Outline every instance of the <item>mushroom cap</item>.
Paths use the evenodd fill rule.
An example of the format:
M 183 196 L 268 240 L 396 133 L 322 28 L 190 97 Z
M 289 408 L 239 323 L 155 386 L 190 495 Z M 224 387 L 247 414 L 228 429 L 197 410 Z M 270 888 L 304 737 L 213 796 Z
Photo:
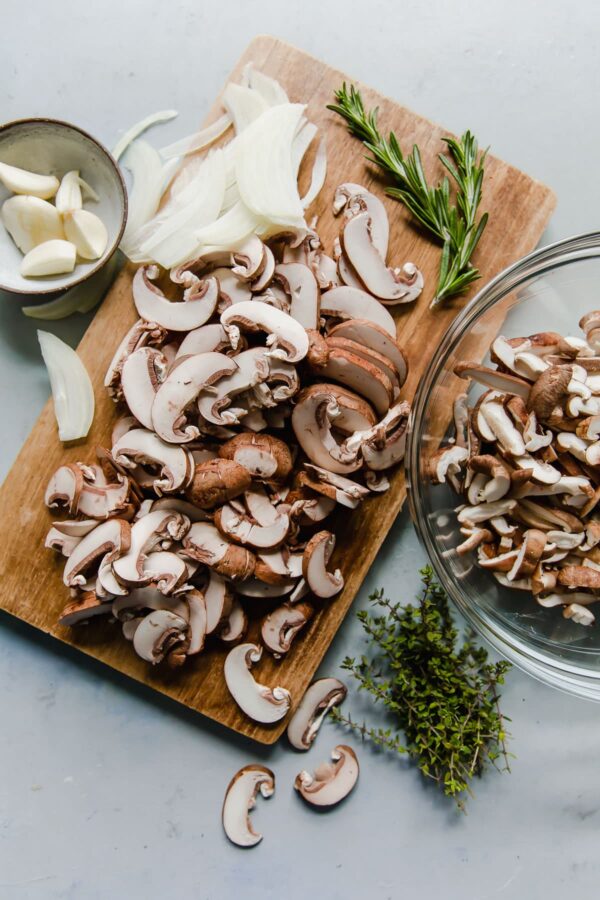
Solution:
M 560 569 L 558 576 L 558 583 L 567 587 L 576 588 L 583 588 L 595 590 L 600 590 L 600 571 L 590 566 L 578 565 L 567 565 Z
M 279 481 L 287 478 L 291 471 L 292 465 L 292 458 L 288 447 L 283 441 L 273 435 L 257 434 L 248 432 L 237 435 L 219 447 L 219 455 L 222 459 L 235 461 L 235 464 L 242 466 L 252 477 Z
M 186 491 L 186 496 L 191 503 L 203 509 L 208 510 L 225 503 L 241 494 L 251 486 L 251 474 L 243 465 L 231 458 L 216 458 L 196 466 L 192 482 Z M 220 454 L 223 447 L 219 449 Z
M 554 365 L 548 367 L 537 379 L 531 388 L 527 404 L 528 408 L 536 413 L 538 420 L 547 421 L 557 406 L 561 406 L 568 394 L 568 389 L 574 371 L 571 365 Z
M 259 843 L 262 839 L 262 835 L 253 830 L 251 823 L 249 813 L 255 806 L 257 796 L 259 792 L 266 799 L 273 795 L 275 788 L 275 776 L 271 770 L 259 764 L 246 765 L 236 773 L 229 784 L 225 796 L 222 813 L 223 828 L 229 840 L 237 846 L 250 847 Z
M 294 781 L 294 787 L 308 803 L 315 806 L 326 807 L 337 804 L 347 796 L 355 786 L 359 776 L 359 765 L 357 757 L 353 749 L 346 745 L 337 745 L 331 753 L 333 764 L 326 763 L 319 766 L 312 775 L 305 771 L 300 772 Z
M 309 687 L 302 698 L 287 727 L 287 736 L 290 743 L 296 750 L 308 750 L 316 738 L 317 734 L 324 719 L 330 709 L 341 704 L 347 696 L 347 690 L 344 684 L 336 678 L 326 677 L 314 681 Z
M 256 722 L 267 724 L 277 722 L 288 713 L 291 703 L 291 694 L 285 689 L 280 687 L 270 688 L 255 681 L 250 671 L 251 667 L 261 659 L 263 649 L 251 642 L 235 646 L 227 655 L 224 666 L 224 675 L 227 686 L 233 698 L 243 712 Z

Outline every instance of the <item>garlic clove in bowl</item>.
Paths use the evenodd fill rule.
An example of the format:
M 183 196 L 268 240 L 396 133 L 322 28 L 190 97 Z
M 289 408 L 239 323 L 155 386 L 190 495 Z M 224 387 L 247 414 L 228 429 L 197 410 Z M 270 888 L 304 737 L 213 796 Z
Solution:
M 8 190 L 18 195 L 28 195 L 47 200 L 56 194 L 59 187 L 59 181 L 55 176 L 34 173 L 5 163 L 0 162 L 0 180 Z
M 72 272 L 75 266 L 77 250 L 74 244 L 62 239 L 54 239 L 42 243 L 31 249 L 23 258 L 20 269 L 21 274 L 26 277 L 39 277 Z
M 32 196 L 17 195 L 6 200 L 2 206 L 1 215 L 4 226 L 19 249 L 25 254 L 38 245 L 44 242 L 55 239 L 65 239 L 64 230 L 60 214 L 53 205 L 45 200 Z
M 100 218 L 90 211 L 83 209 L 74 209 L 63 216 L 64 231 L 67 239 L 75 245 L 79 256 L 85 259 L 97 259 L 104 253 L 108 240 L 108 232 Z

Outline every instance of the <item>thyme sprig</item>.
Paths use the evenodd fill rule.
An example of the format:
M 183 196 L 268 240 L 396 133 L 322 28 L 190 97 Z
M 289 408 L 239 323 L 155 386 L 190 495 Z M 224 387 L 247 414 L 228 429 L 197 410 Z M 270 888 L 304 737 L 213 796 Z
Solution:
M 442 242 L 442 249 L 437 290 L 431 306 L 436 306 L 450 297 L 464 292 L 481 275 L 470 261 L 488 221 L 488 213 L 483 214 L 477 221 L 477 212 L 481 199 L 486 151 L 479 153 L 477 140 L 468 129 L 459 140 L 448 137 L 444 138 L 449 155 L 439 154 L 439 158 L 454 182 L 456 198 L 452 200 L 450 179 L 446 175 L 436 187 L 429 187 L 423 168 L 419 149 L 415 144 L 409 155 L 404 155 L 394 131 L 386 139 L 379 130 L 377 121 L 378 109 L 366 111 L 359 91 L 352 85 L 348 88 L 345 82 L 335 94 L 335 103 L 326 107 L 344 118 L 351 133 L 362 141 L 371 154 L 368 158 L 394 180 L 396 186 L 388 188 L 387 193 L 402 202 L 426 229 Z
M 502 771 L 509 770 L 504 716 L 500 713 L 498 688 L 511 664 L 506 662 L 489 663 L 486 649 L 474 645 L 471 632 L 457 648 L 459 636 L 451 615 L 447 595 L 435 581 L 430 566 L 421 570 L 423 588 L 416 605 L 391 604 L 380 589 L 370 596 L 372 603 L 383 611 L 379 616 L 362 610 L 357 614 L 375 654 L 371 659 L 364 655 L 358 660 L 346 657 L 341 666 L 357 679 L 359 690 L 366 691 L 387 710 L 394 722 L 393 728 L 372 727 L 343 714 L 338 707 L 332 712 L 334 720 L 386 750 L 411 757 L 425 776 L 437 782 L 447 796 L 455 798 L 459 807 L 464 810 L 464 794 L 470 791 L 470 781 L 490 764 Z

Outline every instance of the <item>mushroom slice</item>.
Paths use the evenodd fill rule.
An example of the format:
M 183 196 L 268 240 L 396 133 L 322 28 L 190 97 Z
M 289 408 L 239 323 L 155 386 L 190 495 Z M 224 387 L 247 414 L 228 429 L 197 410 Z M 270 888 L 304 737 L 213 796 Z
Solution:
M 562 366 L 554 365 L 546 369 L 537 379 L 531 389 L 527 404 L 529 409 L 535 412 L 538 420 L 543 422 L 549 419 L 557 407 L 561 407 L 569 393 L 569 388 L 573 375 L 573 367 L 569 365 Z
M 83 537 L 94 529 L 98 524 L 98 520 L 91 519 L 54 521 L 52 524 L 54 530 L 58 533 L 62 535 L 79 539 Z
M 58 624 L 71 627 L 80 624 L 84 624 L 90 619 L 100 615 L 108 615 L 111 611 L 111 605 L 103 602 L 97 597 L 94 591 L 86 591 L 69 602 L 63 609 L 59 617 Z
M 117 348 L 106 373 L 104 385 L 113 399 L 119 399 L 121 394 L 120 385 L 121 372 L 124 362 L 134 351 L 147 344 L 161 344 L 165 337 L 165 330 L 153 322 L 146 322 L 140 318 L 130 329 L 123 338 Z
M 210 569 L 207 583 L 203 591 L 204 599 L 206 610 L 206 634 L 210 634 L 216 631 L 221 624 L 231 612 L 233 600 L 233 594 L 227 583 L 222 577 Z
M 335 537 L 331 532 L 321 531 L 314 535 L 309 541 L 304 551 L 302 567 L 304 578 L 315 595 L 322 598 L 329 598 L 340 592 L 345 584 L 339 568 L 333 573 L 327 572 L 327 565 L 335 546 Z
M 219 425 L 234 425 L 239 423 L 240 416 L 245 414 L 246 410 L 242 409 L 230 408 L 231 398 L 249 390 L 267 379 L 269 375 L 269 365 L 265 349 L 260 347 L 249 349 L 235 356 L 236 369 L 220 379 L 219 383 L 213 388 L 200 394 L 198 401 L 198 409 L 202 418 L 211 423 Z
M 347 219 L 362 212 L 367 212 L 370 220 L 370 235 L 372 243 L 384 260 L 387 255 L 389 236 L 389 223 L 386 210 L 380 199 L 360 185 L 353 183 L 344 183 L 337 188 L 334 195 L 333 212 L 337 216 L 343 209 Z
M 396 336 L 396 327 L 393 317 L 379 302 L 366 291 L 347 286 L 342 286 L 328 291 L 321 296 L 321 315 L 338 319 L 347 320 L 359 319 L 368 321 L 380 327 L 395 340 Z
M 280 545 L 286 539 L 289 529 L 289 517 L 285 514 L 278 514 L 270 525 L 255 524 L 249 517 L 239 513 L 229 504 L 226 504 L 215 512 L 215 523 L 220 531 L 237 543 L 246 544 L 254 548 L 263 549 L 270 549 Z
M 571 620 L 580 625 L 589 626 L 595 621 L 595 617 L 591 610 L 584 606 L 575 603 L 571 603 L 564 608 L 563 613 L 563 617 Z
M 185 619 L 166 609 L 159 609 L 151 612 L 144 617 L 136 629 L 133 639 L 133 645 L 136 652 L 141 658 L 155 665 L 163 661 L 168 653 L 173 649 L 174 645 L 185 640 L 188 624 Z
M 144 514 L 153 510 L 173 510 L 178 512 L 187 517 L 191 522 L 204 521 L 211 519 L 211 514 L 201 509 L 196 505 L 188 502 L 178 497 L 166 496 L 150 502 L 150 505 Z
M 129 355 L 123 364 L 121 372 L 121 388 L 124 399 L 131 413 L 137 421 L 147 429 L 153 430 L 152 410 L 154 399 L 167 370 L 167 362 L 161 351 L 150 347 L 141 347 Z
M 180 446 L 166 443 L 151 431 L 140 429 L 132 429 L 116 442 L 111 452 L 117 463 L 127 468 L 134 468 L 136 463 L 156 465 L 160 466 L 160 476 L 154 480 L 154 489 L 159 496 L 162 492 L 171 492 L 179 490 L 188 484 L 193 474 L 194 468 L 193 460 L 189 451 Z
M 353 509 L 370 493 L 369 489 L 351 480 L 316 465 L 305 463 L 305 472 L 301 472 L 299 477 L 300 483 L 314 491 L 334 500 L 338 503 Z
M 270 688 L 255 681 L 250 671 L 253 665 L 259 662 L 262 656 L 262 648 L 252 643 L 245 643 L 237 646 L 228 653 L 224 666 L 224 676 L 228 689 L 236 703 L 248 717 L 259 723 L 270 724 L 279 721 L 288 713 L 291 703 L 291 696 L 288 690 L 281 687 Z
M 196 466 L 192 482 L 185 494 L 194 505 L 204 510 L 208 510 L 220 505 L 238 496 L 251 487 L 251 472 L 236 459 L 219 458 L 207 461 Z M 219 452 L 223 451 L 223 445 Z
M 367 212 L 361 212 L 346 221 L 341 236 L 344 252 L 360 279 L 371 293 L 379 299 L 388 303 L 402 303 L 413 302 L 420 294 L 424 284 L 422 274 L 413 263 L 406 263 L 400 270 L 387 268 L 385 260 L 373 242 L 371 234 L 371 218 Z
M 278 659 L 288 653 L 295 638 L 299 632 L 308 622 L 315 612 L 310 603 L 298 603 L 294 605 L 284 603 L 266 616 L 261 627 L 261 637 L 264 647 Z
M 309 750 L 316 737 L 321 725 L 330 709 L 341 704 L 347 696 L 347 690 L 344 684 L 336 678 L 326 677 L 314 681 L 306 691 L 287 727 L 287 736 L 290 743 L 296 750 Z
M 545 549 L 547 540 L 545 532 L 537 529 L 528 529 L 523 536 L 523 542 L 520 547 L 516 558 L 512 567 L 508 573 L 508 577 L 509 581 L 533 575 L 541 559 Z
M 221 315 L 221 323 L 230 337 L 232 344 L 236 344 L 236 336 L 239 330 L 262 331 L 268 333 L 267 344 L 270 354 L 289 363 L 297 363 L 303 359 L 308 351 L 308 337 L 303 326 L 288 314 L 267 304 L 250 301 L 244 301 L 228 308 Z
M 188 656 L 195 655 L 203 650 L 207 629 L 207 608 L 203 593 L 194 589 L 185 592 L 185 602 L 187 602 L 189 609 L 189 645 L 186 652 Z
M 127 521 L 115 518 L 102 522 L 95 528 L 83 537 L 71 553 L 64 568 L 63 578 L 64 584 L 71 587 L 85 584 L 87 574 L 99 559 L 108 555 L 108 560 L 111 561 L 121 553 L 127 553 L 130 546 L 132 528 Z
M 219 639 L 227 645 L 231 645 L 239 643 L 246 633 L 248 626 L 248 618 L 238 598 L 233 599 L 230 610 L 216 633 Z
M 324 468 L 341 474 L 354 472 L 361 467 L 361 461 L 357 449 L 349 451 L 336 439 L 332 432 L 333 427 L 342 432 L 350 432 L 373 425 L 375 418 L 369 405 L 352 394 L 327 384 L 317 384 L 305 389 L 298 395 L 292 415 L 292 426 L 297 439 L 304 452 L 312 462 Z
M 183 547 L 186 555 L 214 569 L 217 573 L 230 579 L 242 581 L 251 577 L 254 571 L 256 559 L 253 553 L 243 547 L 231 543 L 225 540 L 219 531 L 213 524 L 206 522 L 193 523 L 183 542 Z
M 473 471 L 484 474 L 488 479 L 479 494 L 476 502 L 495 501 L 502 499 L 509 491 L 512 485 L 510 471 L 502 462 L 492 455 L 472 456 L 468 464 Z
M 371 363 L 356 354 L 335 347 L 330 349 L 326 364 L 317 370 L 319 374 L 340 382 L 366 399 L 375 407 L 379 414 L 385 415 L 394 399 L 394 391 L 392 383 L 386 374 Z
M 182 585 L 188 576 L 186 561 L 175 553 L 167 551 L 156 551 L 149 553 L 143 563 L 143 577 L 140 582 L 153 583 L 164 596 L 170 594 Z
M 313 775 L 305 771 L 300 772 L 293 783 L 295 788 L 307 802 L 314 806 L 327 807 L 337 804 L 347 796 L 355 786 L 359 776 L 359 764 L 354 750 L 346 745 L 337 745 L 331 753 L 332 763 L 323 763 L 315 771 Z
M 375 351 L 357 342 L 338 336 L 335 337 L 330 335 L 326 340 L 328 350 L 334 349 L 347 351 L 365 360 L 383 373 L 390 381 L 392 385 L 394 400 L 399 395 L 401 386 L 398 372 L 389 359 Z
M 278 598 L 290 594 L 296 585 L 297 579 L 289 577 L 285 580 L 268 583 L 257 578 L 251 578 L 246 580 L 242 583 L 236 585 L 236 590 L 239 595 L 257 599 L 269 599 Z
M 458 475 L 470 456 L 466 448 L 454 445 L 439 448 L 427 461 L 427 472 L 432 481 L 437 484 L 442 484 L 446 482 L 446 475 Z
M 600 590 L 600 571 L 588 566 L 582 565 L 566 565 L 558 572 L 558 584 L 571 588 L 579 588 L 597 591 Z
M 144 321 L 155 323 L 169 331 L 186 332 L 204 325 L 215 311 L 219 293 L 219 285 L 217 279 L 209 278 L 204 280 L 194 279 L 184 292 L 183 302 L 172 302 L 152 283 L 158 278 L 159 270 L 156 266 L 143 267 L 137 270 L 133 280 L 132 289 L 134 302 L 139 315 Z
M 329 338 L 343 338 L 368 348 L 388 359 L 398 374 L 400 386 L 405 382 L 408 372 L 408 363 L 403 350 L 394 338 L 383 328 L 365 319 L 351 319 L 340 322 L 329 333 Z
M 45 503 L 49 508 L 64 507 L 72 514 L 77 513 L 77 506 L 84 483 L 83 472 L 81 468 L 75 464 L 66 464 L 56 469 L 49 482 L 45 494 Z
M 253 830 L 250 820 L 249 813 L 255 806 L 257 796 L 259 792 L 266 799 L 273 795 L 275 788 L 275 777 L 272 771 L 265 767 L 257 764 L 252 764 L 244 767 L 238 771 L 231 781 L 227 789 L 223 806 L 222 817 L 224 831 L 231 842 L 241 847 L 250 847 L 259 843 L 262 839 L 262 835 Z
M 286 294 L 290 297 L 290 315 L 306 329 L 317 329 L 319 321 L 320 289 L 314 274 L 309 267 L 300 263 L 291 262 L 278 264 L 275 268 L 274 282 L 281 285 Z
M 167 596 L 160 592 L 155 585 L 149 584 L 144 586 L 132 588 L 129 592 L 118 597 L 112 602 L 111 609 L 113 615 L 120 621 L 126 621 L 133 616 L 137 616 L 140 611 L 149 610 L 158 610 L 167 609 L 187 621 L 190 616 L 189 606 L 179 595 Z
M 401 401 L 391 408 L 380 422 L 375 426 L 363 432 L 356 432 L 346 440 L 344 446 L 349 451 L 360 450 L 366 467 L 373 471 L 381 471 L 388 468 L 401 461 L 404 457 L 410 404 L 405 401 Z
M 217 279 L 219 284 L 219 311 L 233 304 L 252 299 L 252 293 L 254 282 L 250 285 L 239 277 L 231 268 L 223 267 L 219 267 L 211 270 L 211 276 Z
M 182 358 L 180 363 L 173 368 L 159 388 L 153 402 L 151 412 L 153 428 L 162 439 L 171 443 L 182 443 L 196 439 L 200 432 L 196 426 L 186 424 L 186 411 L 202 390 L 215 384 L 219 379 L 232 373 L 237 367 L 235 361 L 220 353 L 209 352 Z
M 275 436 L 250 433 L 241 433 L 219 447 L 219 456 L 224 459 L 233 461 L 243 467 L 253 478 L 268 479 L 279 481 L 288 477 L 292 467 L 292 457 L 286 444 Z
M 495 518 L 513 510 L 517 505 L 517 501 L 512 499 L 503 499 L 498 501 L 472 506 L 464 506 L 458 513 L 458 521 L 463 524 L 475 525 L 488 520 Z
M 453 370 L 458 377 L 465 379 L 471 379 L 482 385 L 491 389 L 519 396 L 526 401 L 529 396 L 531 385 L 524 379 L 483 366 L 475 362 L 468 361 L 457 364 Z
M 152 580 L 151 574 L 144 571 L 144 564 L 149 554 L 157 547 L 164 549 L 175 540 L 180 540 L 185 534 L 190 526 L 190 522 L 187 518 L 176 511 L 159 509 L 151 512 L 147 515 L 137 520 L 131 528 L 129 549 L 113 562 L 113 571 L 118 581 L 124 585 L 136 585 L 146 583 Z
M 232 349 L 227 334 L 222 326 L 219 323 L 202 326 L 189 332 L 182 341 L 177 351 L 176 358 L 191 355 L 196 355 L 208 352 L 215 352 L 224 353 Z

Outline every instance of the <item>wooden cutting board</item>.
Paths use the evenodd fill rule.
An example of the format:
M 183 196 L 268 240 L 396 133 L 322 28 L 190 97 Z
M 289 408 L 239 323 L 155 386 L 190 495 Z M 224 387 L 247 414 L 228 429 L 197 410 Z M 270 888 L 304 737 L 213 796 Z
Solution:
M 216 646 L 190 661 L 179 672 L 166 674 L 140 661 L 115 625 L 95 623 L 72 630 L 55 623 L 67 597 L 61 576 L 63 565 L 58 555 L 44 549 L 44 538 L 52 519 L 42 500 L 50 474 L 64 461 L 93 460 L 95 445 L 110 446 L 110 431 L 116 412 L 101 383 L 119 338 L 136 318 L 131 297 L 132 266 L 120 274 L 78 347 L 93 380 L 97 413 L 87 441 L 65 448 L 58 442 L 51 400 L 47 404 L 0 491 L 0 608 L 183 704 L 266 745 L 275 742 L 285 727 L 285 721 L 271 728 L 249 722 L 229 697 L 222 675 L 224 651 Z M 330 213 L 334 188 L 343 181 L 361 182 L 383 198 L 391 221 L 389 262 L 395 266 L 411 259 L 424 271 L 426 287 L 416 304 L 397 310 L 398 335 L 409 357 L 410 375 L 402 396 L 410 399 L 436 345 L 465 300 L 458 300 L 435 312 L 429 310 L 439 262 L 439 248 L 413 226 L 401 204 L 383 196 L 384 181 L 365 161 L 361 144 L 349 136 L 339 117 L 326 110 L 335 89 L 350 78 L 275 38 L 263 36 L 252 41 L 231 76 L 237 79 L 248 61 L 281 81 L 292 101 L 308 103 L 307 115 L 328 138 L 328 171 L 326 184 L 310 213 L 319 217 L 318 230 L 329 253 L 340 226 Z M 267 654 L 254 672 L 259 681 L 289 688 L 297 705 L 351 604 L 406 497 L 405 476 L 400 468 L 393 476 L 390 491 L 368 500 L 350 515 L 346 509 L 333 528 L 337 536 L 336 563 L 345 575 L 345 590 L 315 617 L 285 660 L 276 663 Z M 484 283 L 507 265 L 535 248 L 554 207 L 555 199 L 550 189 L 494 157 L 488 157 L 482 205 L 492 214 L 476 258 Z M 448 132 L 361 85 L 367 107 L 379 106 L 382 129 L 394 129 L 406 151 L 416 142 L 421 148 L 426 172 L 441 175 L 437 154 L 442 148 L 441 137 Z M 481 334 L 482 353 L 488 336 Z M 256 638 L 255 624 L 248 638 Z M 211 118 L 219 113 L 216 103 Z M 306 185 L 309 172 L 302 173 Z

